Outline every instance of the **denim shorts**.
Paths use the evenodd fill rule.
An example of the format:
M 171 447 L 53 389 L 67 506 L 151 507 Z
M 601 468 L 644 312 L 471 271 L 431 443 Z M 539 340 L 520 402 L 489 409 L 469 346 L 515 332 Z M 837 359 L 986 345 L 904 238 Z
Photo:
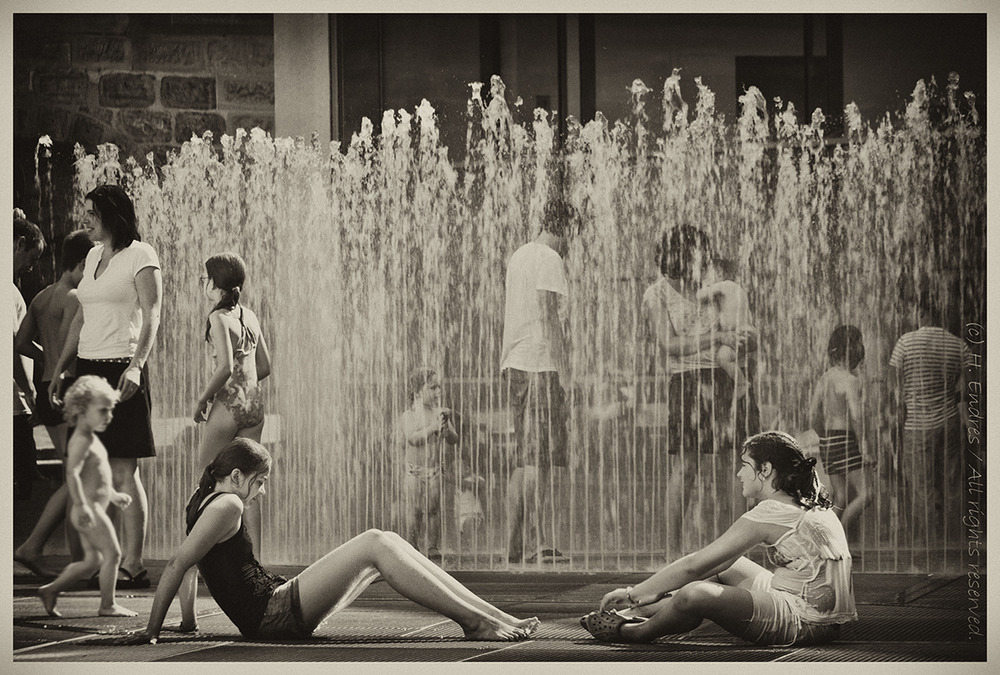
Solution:
M 818 645 L 827 643 L 839 637 L 839 624 L 820 624 L 803 621 L 794 607 L 801 599 L 787 592 L 771 589 L 770 582 L 773 573 L 764 570 L 755 578 L 749 591 L 753 599 L 753 616 L 742 637 L 746 640 L 760 646 Z
M 308 638 L 316 627 L 307 625 L 303 618 L 300 603 L 298 583 L 297 578 L 293 578 L 275 589 L 267 606 L 263 617 L 256 633 L 258 637 L 271 638 L 295 639 Z

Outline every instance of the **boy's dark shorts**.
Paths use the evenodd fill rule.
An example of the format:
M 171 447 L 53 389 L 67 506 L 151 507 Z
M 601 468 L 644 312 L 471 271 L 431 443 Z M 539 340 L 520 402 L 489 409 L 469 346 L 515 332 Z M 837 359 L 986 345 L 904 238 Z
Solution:
M 567 428 L 568 412 L 565 394 L 556 371 L 530 372 L 509 368 L 504 371 L 510 402 L 514 415 L 514 425 L 517 444 L 517 455 L 514 462 L 515 466 L 567 467 Z

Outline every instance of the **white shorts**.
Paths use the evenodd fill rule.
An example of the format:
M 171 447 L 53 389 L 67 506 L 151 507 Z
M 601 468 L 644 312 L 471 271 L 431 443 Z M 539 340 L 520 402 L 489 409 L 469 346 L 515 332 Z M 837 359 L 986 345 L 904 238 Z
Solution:
M 797 609 L 799 604 L 806 601 L 790 593 L 771 588 L 772 572 L 764 570 L 755 577 L 749 590 L 753 599 L 753 616 L 742 637 L 748 641 L 760 646 L 785 646 L 828 643 L 839 636 L 839 624 L 819 624 L 803 621 Z

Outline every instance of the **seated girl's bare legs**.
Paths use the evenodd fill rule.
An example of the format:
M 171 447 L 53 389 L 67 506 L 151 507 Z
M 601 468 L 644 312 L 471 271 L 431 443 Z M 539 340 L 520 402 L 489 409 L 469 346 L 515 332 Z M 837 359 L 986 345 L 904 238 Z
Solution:
M 540 623 L 536 617 L 521 619 L 503 611 L 473 593 L 449 574 L 433 563 L 411 546 L 403 546 L 402 550 L 413 558 L 414 562 L 422 566 L 429 574 L 462 599 L 495 618 L 518 628 L 525 628 L 532 632 Z M 384 533 L 388 535 L 399 537 L 393 533 Z
M 703 580 L 735 587 L 750 589 L 755 578 L 762 572 L 767 572 L 765 568 L 741 555 L 728 569 L 711 576 Z M 666 607 L 673 594 L 672 594 L 656 602 L 621 611 L 620 613 L 630 616 L 649 618 Z
M 467 638 L 486 640 L 515 640 L 525 638 L 537 624 L 537 619 L 519 620 L 501 611 L 476 596 L 445 572 L 421 555 L 407 542 L 397 534 L 373 529 L 360 534 L 328 554 L 302 572 L 298 577 L 302 615 L 307 624 L 316 625 L 326 615 L 347 605 L 379 574 L 400 594 L 453 620 L 461 626 Z
M 748 590 L 710 581 L 695 581 L 686 585 L 667 598 L 657 603 L 659 607 L 645 622 L 621 625 L 621 637 L 628 642 L 649 642 L 663 636 L 687 632 L 696 628 L 707 618 L 731 633 L 742 638 L 753 616 L 753 598 Z

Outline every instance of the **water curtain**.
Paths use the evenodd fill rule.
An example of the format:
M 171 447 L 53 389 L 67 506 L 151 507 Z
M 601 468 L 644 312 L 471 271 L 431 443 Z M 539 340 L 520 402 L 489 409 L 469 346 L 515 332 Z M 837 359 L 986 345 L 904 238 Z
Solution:
M 886 451 L 878 470 L 878 495 L 863 522 L 869 569 L 898 570 L 915 563 L 898 555 L 909 544 L 898 530 L 893 426 L 887 401 L 888 356 L 897 337 L 913 326 L 916 293 L 930 285 L 945 301 L 952 330 L 981 317 L 985 269 L 985 144 L 972 97 L 959 95 L 957 76 L 942 90 L 920 81 L 903 114 L 862 121 L 853 103 L 844 110 L 845 137 L 827 140 L 822 111 L 801 125 L 790 102 L 771 115 L 764 94 L 752 86 L 740 98 L 740 116 L 731 122 L 715 111 L 714 94 L 697 79 L 697 100 L 684 102 L 676 70 L 663 86 L 663 120 L 648 120 L 644 104 L 651 91 L 638 79 L 629 89 L 634 109 L 626 120 L 571 121 L 562 140 L 551 112 L 512 107 L 500 77 L 471 85 L 464 161 L 440 143 L 432 105 L 384 113 L 379 134 L 367 118 L 347 144 L 273 137 L 256 128 L 220 138 L 194 137 L 159 166 L 152 160 L 121 159 L 114 145 L 101 145 L 95 155 L 77 149 L 75 189 L 79 198 L 99 182 L 120 182 L 135 198 L 142 237 L 160 253 L 164 279 L 164 319 L 151 361 L 159 456 L 144 473 L 151 496 L 148 556 L 166 558 L 182 536 L 180 512 L 201 469 L 193 465 L 197 431 L 188 416 L 208 369 L 203 323 L 208 307 L 197 283 L 207 256 L 235 250 L 249 262 L 245 301 L 259 313 L 272 350 L 275 373 L 266 388 L 269 417 L 264 437 L 276 460 L 265 506 L 265 560 L 276 563 L 307 563 L 366 527 L 399 528 L 400 453 L 392 431 L 406 404 L 406 376 L 415 366 L 433 366 L 444 379 L 444 399 L 459 415 L 462 435 L 444 488 L 443 547 L 455 567 L 505 567 L 503 502 L 513 430 L 499 370 L 506 261 L 517 247 L 537 235 L 546 194 L 562 189 L 581 216 L 566 262 L 571 287 L 566 317 L 571 344 L 571 462 L 560 482 L 558 537 L 573 569 L 645 569 L 680 551 L 670 550 L 664 507 L 666 458 L 650 450 L 632 392 L 641 378 L 640 307 L 643 290 L 659 277 L 652 253 L 662 231 L 685 222 L 703 229 L 725 256 L 735 261 L 761 331 L 757 381 L 763 427 L 804 431 L 809 388 L 825 368 L 826 338 L 839 322 L 860 326 L 868 354 L 862 370 L 868 392 L 865 439 Z M 734 480 L 707 467 L 704 518 L 684 525 L 687 548 L 705 542 L 746 505 L 721 514 L 710 496 Z M 460 530 L 453 506 L 461 478 L 477 474 L 484 518 Z

